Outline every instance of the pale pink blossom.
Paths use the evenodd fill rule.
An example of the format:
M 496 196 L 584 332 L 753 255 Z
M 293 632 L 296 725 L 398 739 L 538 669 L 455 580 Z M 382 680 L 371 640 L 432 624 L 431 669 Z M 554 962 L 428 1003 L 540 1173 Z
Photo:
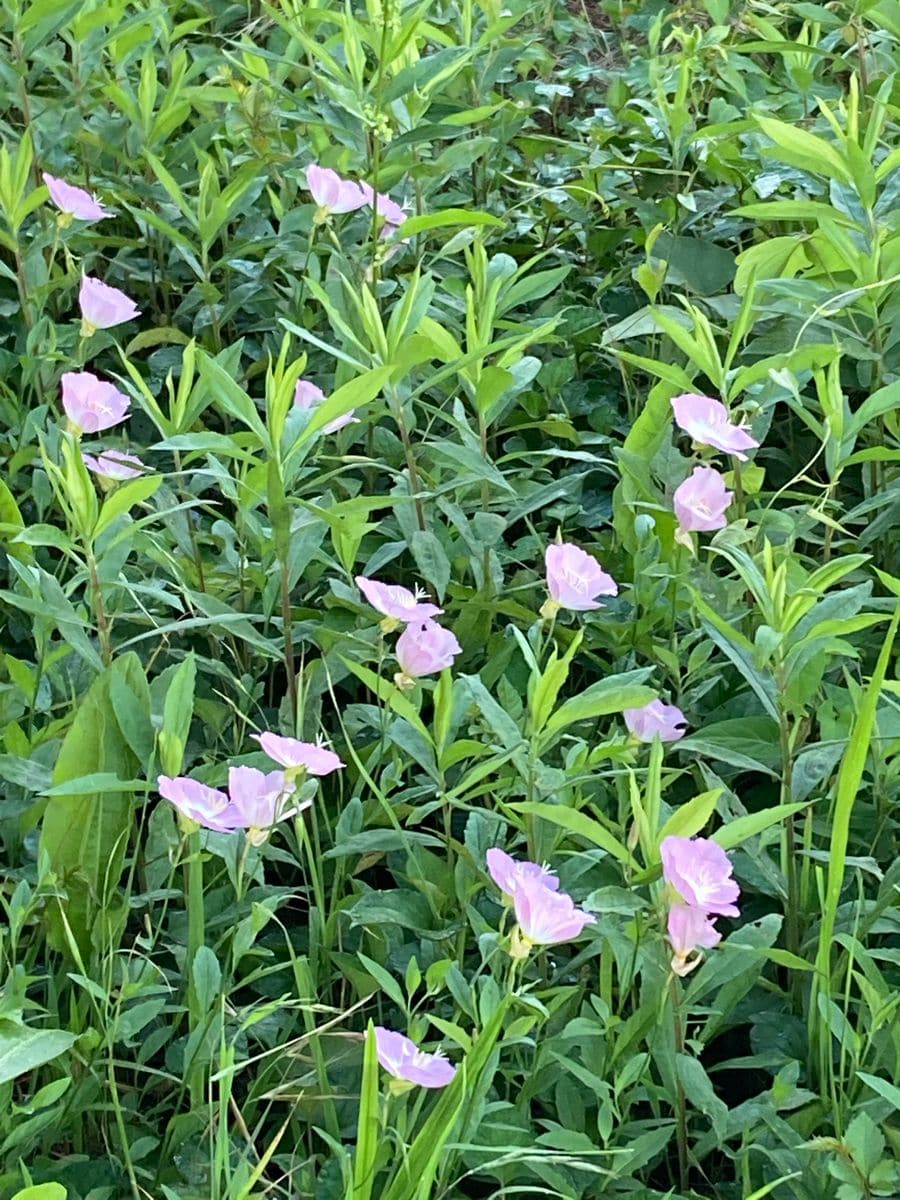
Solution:
M 615 596 L 618 591 L 617 584 L 600 566 L 596 559 L 576 545 L 568 543 L 553 543 L 546 547 L 545 558 L 547 584 L 551 599 L 558 607 L 574 611 L 587 611 L 601 607 L 596 596 Z
M 578 936 L 586 925 L 595 922 L 594 916 L 577 907 L 568 894 L 553 890 L 537 878 L 524 878 L 518 881 L 513 899 L 515 914 L 521 934 L 527 942 L 534 945 L 549 945 L 568 941 Z
M 415 593 L 400 585 L 393 585 L 359 575 L 355 577 L 355 581 L 370 605 L 386 617 L 402 623 L 422 622 L 441 614 L 443 610 L 434 604 L 421 602 L 426 593 L 417 587 Z
M 375 192 L 371 185 L 364 181 L 359 184 L 365 195 L 367 203 L 375 208 L 377 214 L 385 219 L 379 233 L 380 237 L 385 238 L 395 233 L 397 228 L 405 222 L 408 216 L 407 212 L 388 195 L 384 193 Z
M 641 741 L 650 742 L 657 736 L 664 742 L 673 742 L 683 737 L 686 731 L 686 721 L 684 715 L 677 706 L 664 704 L 660 699 L 654 699 L 643 707 L 623 710 L 623 716 L 629 732 Z
M 453 633 L 431 620 L 408 623 L 397 641 L 395 651 L 402 675 L 409 680 L 432 674 L 452 666 L 455 657 L 461 652 L 462 648 Z
M 671 962 L 672 969 L 678 976 L 685 976 L 699 964 L 701 956 L 691 957 L 694 951 L 712 948 L 720 942 L 722 935 L 716 930 L 713 918 L 701 909 L 686 904 L 675 904 L 669 909 L 667 926 L 669 939 L 674 952 Z
M 724 849 L 711 839 L 667 836 L 660 845 L 664 879 L 678 894 L 683 902 L 709 915 L 716 914 L 735 917 L 740 914 L 735 902 L 740 894 L 740 888 L 732 876 L 732 865 Z
M 131 320 L 140 315 L 140 311 L 135 304 L 124 292 L 98 279 L 83 275 L 79 292 L 79 301 L 82 317 L 82 335 L 89 336 L 95 329 L 106 329 Z
M 679 540 L 688 540 L 690 532 L 709 532 L 723 528 L 727 525 L 726 512 L 734 495 L 726 489 L 723 477 L 712 467 L 696 466 L 690 476 L 674 491 L 673 504 L 678 523 Z
M 339 214 L 357 210 L 367 204 L 367 196 L 360 184 L 344 179 L 331 169 L 312 164 L 306 168 L 307 186 L 320 210 L 323 215 L 331 213 Z
M 303 769 L 311 776 L 325 776 L 345 766 L 337 754 L 326 746 L 316 743 L 310 743 L 264 731 L 261 735 L 252 735 L 259 743 L 262 750 L 273 760 L 289 770 Z
M 138 477 L 146 472 L 145 466 L 137 456 L 123 451 L 113 449 L 101 452 L 97 457 L 86 452 L 82 455 L 85 465 L 95 474 L 104 479 L 120 481 Z
M 130 404 L 130 399 L 111 384 L 101 380 L 91 372 L 65 372 L 61 378 L 63 407 L 74 429 L 80 432 L 95 433 L 116 425 L 127 417 Z
M 735 456 L 742 461 L 747 459 L 746 450 L 758 447 L 759 443 L 749 434 L 744 426 L 732 424 L 726 407 L 719 401 L 710 397 L 690 393 L 674 397 L 671 402 L 676 422 L 681 429 L 689 435 L 694 443 L 712 447 Z
M 559 882 L 555 874 L 547 868 L 531 861 L 514 859 L 502 850 L 496 847 L 488 850 L 486 854 L 486 864 L 492 879 L 507 899 L 514 900 L 521 884 L 533 881 L 539 883 L 554 893 L 559 887 Z
M 51 201 L 63 213 L 70 217 L 86 221 L 95 221 L 112 216 L 89 192 L 43 171 L 42 178 L 48 189 Z
M 427 1088 L 443 1088 L 452 1082 L 457 1070 L 441 1053 L 428 1053 L 419 1049 L 412 1040 L 399 1033 L 377 1025 L 374 1030 L 376 1042 L 376 1050 L 379 1063 L 390 1075 L 399 1080 Z
M 325 393 L 315 384 L 308 380 L 300 379 L 296 384 L 294 396 L 294 406 L 303 410 L 313 410 L 326 400 Z M 338 417 L 322 427 L 322 432 L 328 434 L 333 433 L 351 423 L 358 423 L 358 418 L 354 417 L 355 412 L 351 411 Z
M 160 795 L 169 802 L 189 821 L 216 832 L 233 832 L 237 813 L 230 805 L 228 795 L 224 792 L 210 787 L 188 777 L 171 777 L 159 775 L 157 785 Z
M 246 829 L 249 841 L 257 846 L 266 840 L 272 828 L 276 823 L 297 815 L 312 803 L 311 799 L 300 804 L 292 799 L 293 787 L 287 781 L 283 771 L 265 773 L 248 766 L 230 767 L 228 778 L 228 792 L 230 803 L 238 818 L 237 827 Z

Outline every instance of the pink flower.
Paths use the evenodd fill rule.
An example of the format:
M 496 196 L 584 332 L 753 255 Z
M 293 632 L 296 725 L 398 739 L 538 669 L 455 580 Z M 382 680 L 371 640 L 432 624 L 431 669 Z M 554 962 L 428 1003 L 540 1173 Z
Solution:
M 136 318 L 141 312 L 131 299 L 123 292 L 97 279 L 83 275 L 79 293 L 79 300 L 82 316 L 82 336 L 88 336 L 96 330 L 109 328 Z
M 669 836 L 663 839 L 660 848 L 664 879 L 679 895 L 682 901 L 708 915 L 739 916 L 739 911 L 735 904 L 740 894 L 740 888 L 732 878 L 732 865 L 725 851 L 715 842 L 709 839 Z
M 390 236 L 406 221 L 408 215 L 405 210 L 385 193 L 376 193 L 372 187 L 367 182 L 361 182 L 359 186 L 365 193 L 367 203 L 375 207 L 376 213 L 384 218 L 384 223 L 381 228 L 379 236 L 383 238 Z
M 403 677 L 410 681 L 422 676 L 431 674 L 452 666 L 455 657 L 462 649 L 453 633 L 431 620 L 408 623 L 397 641 L 395 651 Z
M 294 406 L 304 410 L 313 410 L 327 399 L 322 389 L 310 381 L 301 379 L 296 384 L 294 396 Z M 359 421 L 352 411 L 339 417 L 322 427 L 322 432 L 328 434 L 333 433 L 350 423 L 355 423 Z
M 727 524 L 726 511 L 733 498 L 733 493 L 727 491 L 723 477 L 712 467 L 696 466 L 690 476 L 674 491 L 673 502 L 675 513 L 679 523 L 678 540 L 685 540 L 691 531 L 712 531 L 724 528 Z
M 685 976 L 699 964 L 700 956 L 691 959 L 690 955 L 696 950 L 713 948 L 721 941 L 721 935 L 715 928 L 713 919 L 701 909 L 686 904 L 675 904 L 670 908 L 668 916 L 668 934 L 674 953 L 671 963 L 672 970 L 679 976 Z
M 245 828 L 250 842 L 255 845 L 263 844 L 275 823 L 295 816 L 313 802 L 309 799 L 302 804 L 290 802 L 293 788 L 286 780 L 284 772 L 276 771 L 265 773 L 248 766 L 230 767 L 228 778 L 228 791 L 230 803 L 237 817 L 236 827 Z
M 345 766 L 337 754 L 323 745 L 303 742 L 292 738 L 278 735 L 272 732 L 265 732 L 260 735 L 252 735 L 259 743 L 263 751 L 273 760 L 289 770 L 303 769 L 309 774 L 315 776 L 324 776 Z
M 137 477 L 145 473 L 146 469 L 144 465 L 138 457 L 129 453 L 113 449 L 101 453 L 96 457 L 86 452 L 82 455 L 85 465 L 95 474 L 104 479 L 119 481 Z
M 104 209 L 89 192 L 43 171 L 43 180 L 48 188 L 51 200 L 60 211 L 70 217 L 86 221 L 95 221 L 114 215 Z
M 710 397 L 696 394 L 683 394 L 672 399 L 671 403 L 676 422 L 680 428 L 690 436 L 693 442 L 712 447 L 724 452 L 734 454 L 739 460 L 746 460 L 745 450 L 758 447 L 759 443 L 747 432 L 744 426 L 731 424 L 727 410 L 721 402 Z
M 513 900 L 522 884 L 533 881 L 541 884 L 552 893 L 559 889 L 559 882 L 554 873 L 539 864 L 529 861 L 517 861 L 499 848 L 490 848 L 486 854 L 486 865 L 493 880 L 507 899 Z
M 323 217 L 331 213 L 344 213 L 357 210 L 367 204 L 367 197 L 361 185 L 344 179 L 331 169 L 321 167 L 316 164 L 311 164 L 306 169 L 307 185 Z
M 102 381 L 90 371 L 64 373 L 61 378 L 63 407 L 73 427 L 80 432 L 95 433 L 114 426 L 126 418 L 130 405 L 130 399 L 109 383 Z
M 403 623 L 422 622 L 441 614 L 444 610 L 432 604 L 419 602 L 427 594 L 417 588 L 415 593 L 400 585 L 392 585 L 362 576 L 356 576 L 355 581 L 371 606 L 391 620 Z
M 456 1068 L 440 1053 L 428 1053 L 420 1050 L 412 1040 L 396 1032 L 377 1026 L 375 1030 L 377 1056 L 380 1064 L 393 1078 L 428 1088 L 442 1088 L 451 1083 L 456 1073 Z
M 555 605 L 573 611 L 586 611 L 602 607 L 595 597 L 601 595 L 616 596 L 618 589 L 616 583 L 600 566 L 593 557 L 574 544 L 566 543 L 553 543 L 545 550 L 545 560 L 548 590 Z
M 663 742 L 676 741 L 685 735 L 685 716 L 677 706 L 664 704 L 661 700 L 655 699 L 643 707 L 623 710 L 623 714 L 628 731 L 641 741 L 650 742 L 658 735 Z
M 594 922 L 594 916 L 577 907 L 569 895 L 553 890 L 537 878 L 523 878 L 518 881 L 513 899 L 516 917 L 521 933 L 529 944 L 548 945 L 568 941 L 578 936 L 586 925 Z
M 157 784 L 160 795 L 169 802 L 188 820 L 216 832 L 231 832 L 235 827 L 233 820 L 236 815 L 229 804 L 229 798 L 225 792 L 207 786 L 188 777 L 171 777 L 159 775 Z

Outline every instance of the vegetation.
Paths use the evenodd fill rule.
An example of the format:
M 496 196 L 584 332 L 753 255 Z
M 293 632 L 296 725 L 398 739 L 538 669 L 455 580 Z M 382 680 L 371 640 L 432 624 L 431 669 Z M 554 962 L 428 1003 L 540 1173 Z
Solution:
M 1 0 L 0 42 L 0 1200 L 433 1200 L 527 1196 L 587 1200 L 869 1200 L 900 1195 L 900 871 L 898 863 L 900 508 L 900 20 L 892 0 L 345 0 Z

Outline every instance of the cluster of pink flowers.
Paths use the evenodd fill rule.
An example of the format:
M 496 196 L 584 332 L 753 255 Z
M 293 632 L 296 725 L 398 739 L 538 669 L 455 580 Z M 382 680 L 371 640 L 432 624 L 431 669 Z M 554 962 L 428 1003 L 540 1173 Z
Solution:
M 702 395 L 689 393 L 674 397 L 671 402 L 676 423 L 698 445 L 711 447 L 724 453 L 728 453 L 743 461 L 747 459 L 746 451 L 760 445 L 744 427 L 733 423 L 726 408 L 719 400 Z M 696 466 L 686 480 L 676 489 L 673 499 L 678 524 L 677 539 L 690 546 L 690 533 L 712 531 L 724 528 L 727 523 L 726 512 L 734 496 L 727 490 L 723 476 L 711 466 Z
M 585 926 L 594 922 L 594 916 L 577 906 L 569 895 L 559 891 L 559 881 L 549 869 L 533 862 L 516 860 L 497 847 L 487 851 L 486 864 L 490 875 L 508 903 L 512 904 L 518 922 L 511 941 L 511 953 L 515 957 L 525 957 L 532 947 L 558 944 L 573 939 L 581 934 Z
M 414 592 L 400 585 L 392 585 L 358 575 L 355 581 L 370 605 L 383 615 L 382 628 L 387 634 L 402 625 L 404 629 L 397 641 L 395 651 L 400 670 L 395 676 L 397 686 L 404 689 L 412 687 L 418 678 L 438 672 L 451 666 L 462 649 L 453 633 L 439 625 L 433 618 L 442 614 L 443 610 L 430 602 L 423 603 L 425 593 L 418 589 Z
M 668 915 L 668 934 L 674 953 L 671 963 L 672 970 L 679 976 L 685 976 L 699 964 L 701 957 L 699 951 L 716 946 L 721 940 L 721 933 L 715 929 L 714 916 L 739 916 L 735 902 L 740 894 L 740 887 L 732 877 L 732 866 L 725 851 L 714 841 L 700 837 L 692 838 L 669 836 L 662 840 L 660 851 L 663 867 L 663 877 L 671 893 Z
M 407 215 L 403 208 L 384 193 L 378 193 L 366 182 L 356 182 L 345 179 L 332 169 L 313 164 L 306 168 L 307 186 L 318 207 L 316 219 L 320 223 L 328 219 L 331 214 L 341 214 L 355 211 L 365 206 L 371 206 L 383 220 L 380 235 L 383 239 L 392 235 L 406 219 Z
M 98 433 L 119 424 L 129 415 L 130 399 L 115 387 L 87 370 L 65 372 L 61 378 L 63 408 L 68 418 L 71 430 L 77 435 Z M 140 316 L 139 307 L 122 291 L 90 275 L 83 275 L 79 290 L 82 338 L 89 339 L 97 330 L 112 328 Z M 42 176 L 51 200 L 60 211 L 60 223 L 67 226 L 72 220 L 95 221 L 112 216 L 89 192 L 45 172 Z M 111 450 L 99 454 L 83 453 L 84 464 L 103 481 L 114 482 L 132 478 L 144 472 L 144 464 L 135 456 L 123 451 Z
M 312 804 L 311 798 L 301 803 L 295 799 L 296 787 L 305 775 L 321 777 L 345 766 L 338 755 L 321 744 L 307 743 L 268 732 L 255 736 L 265 753 L 285 769 L 266 773 L 248 766 L 230 767 L 227 792 L 212 788 L 186 776 L 159 776 L 157 784 L 160 795 L 171 803 L 187 821 L 215 832 L 226 833 L 244 829 L 251 844 L 260 845 L 265 841 L 276 823 L 297 815 Z

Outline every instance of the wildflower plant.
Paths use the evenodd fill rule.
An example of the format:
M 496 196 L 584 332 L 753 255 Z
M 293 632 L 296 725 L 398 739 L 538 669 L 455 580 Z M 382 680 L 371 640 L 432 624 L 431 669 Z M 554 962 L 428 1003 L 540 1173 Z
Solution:
M 658 5 L 309 3 L 125 6 L 7 3 L 0 21 L 0 413 L 0 1200 L 297 1196 L 400 1200 L 548 1193 L 573 1199 L 862 1200 L 899 1193 L 896 896 L 898 456 L 896 21 L 885 4 Z

